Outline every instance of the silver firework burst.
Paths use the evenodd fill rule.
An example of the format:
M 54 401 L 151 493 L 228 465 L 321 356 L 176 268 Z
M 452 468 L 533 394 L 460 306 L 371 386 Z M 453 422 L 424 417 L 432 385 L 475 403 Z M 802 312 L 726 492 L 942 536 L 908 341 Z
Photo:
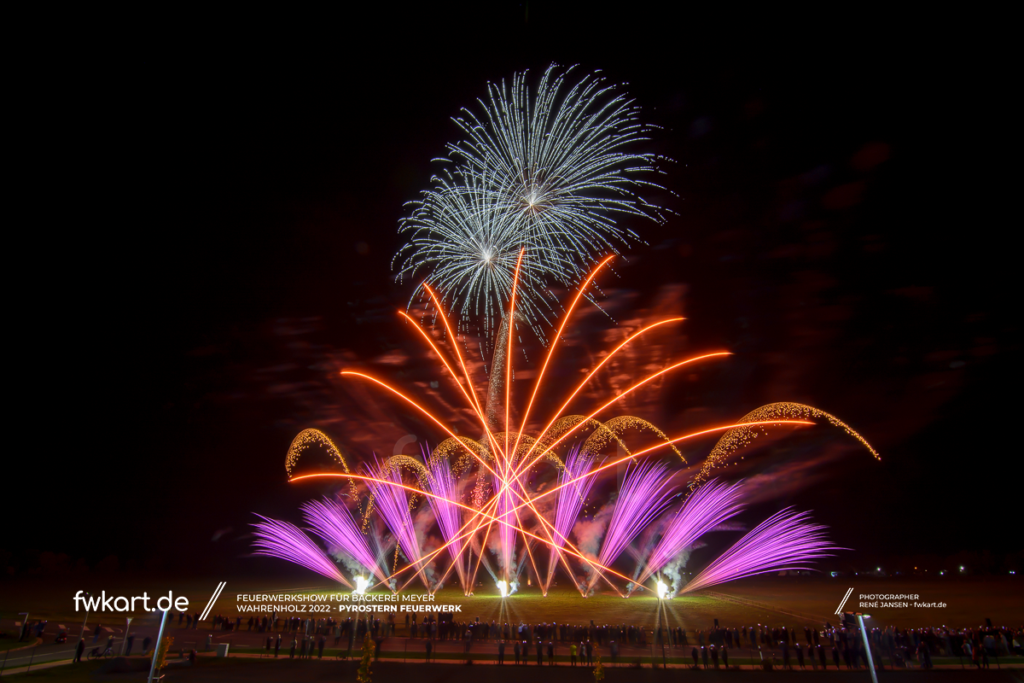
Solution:
M 664 211 L 637 194 L 644 189 L 663 189 L 645 177 L 659 171 L 660 156 L 630 151 L 637 144 L 649 139 L 652 128 L 639 122 L 639 107 L 595 72 L 568 88 L 565 80 L 572 70 L 549 66 L 533 95 L 527 83 L 527 72 L 515 73 L 510 83 L 490 84 L 479 115 L 465 108 L 454 120 L 467 137 L 447 146 L 452 170 L 433 182 L 400 225 L 400 233 L 411 232 L 409 242 L 398 252 L 399 278 L 425 276 L 456 311 L 464 330 L 470 317 L 482 321 L 485 340 L 491 341 L 497 318 L 505 314 L 518 251 L 525 248 L 517 306 L 542 341 L 558 305 L 548 286 L 571 288 L 577 285 L 594 263 L 640 237 L 616 221 L 624 217 L 640 217 L 664 223 Z

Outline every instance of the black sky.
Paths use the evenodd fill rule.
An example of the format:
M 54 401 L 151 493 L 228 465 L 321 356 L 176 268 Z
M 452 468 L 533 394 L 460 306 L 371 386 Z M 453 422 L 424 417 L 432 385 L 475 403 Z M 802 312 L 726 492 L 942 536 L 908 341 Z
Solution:
M 33 47 L 18 58 L 15 142 L 18 175 L 7 221 L 10 307 L 8 359 L 15 376 L 3 492 L 15 523 L 0 545 L 15 556 L 31 548 L 90 558 L 175 556 L 215 568 L 238 562 L 251 511 L 285 516 L 313 492 L 286 486 L 281 465 L 290 439 L 315 413 L 305 401 L 332 386 L 323 369 L 307 359 L 345 350 L 365 361 L 406 340 L 406 331 L 376 309 L 402 307 L 410 290 L 394 283 L 389 260 L 400 244 L 396 222 L 435 169 L 430 162 L 458 132 L 449 117 L 485 93 L 485 83 L 555 62 L 602 70 L 636 97 L 649 121 L 665 128 L 651 148 L 676 160 L 664 183 L 680 197 L 663 199 L 677 214 L 666 226 L 636 225 L 648 244 L 635 246 L 614 287 L 647 303 L 666 287 L 684 283 L 688 344 L 730 348 L 738 360 L 703 383 L 700 405 L 734 417 L 771 400 L 803 400 L 839 414 L 880 448 L 882 465 L 851 450 L 831 476 L 783 502 L 816 509 L 839 543 L 881 555 L 1020 550 L 999 523 L 1013 507 L 1019 340 L 1013 218 L 997 211 L 1010 184 L 1000 150 L 1003 107 L 979 75 L 999 61 L 999 46 L 966 47 L 957 28 L 930 18 L 873 14 L 710 16 L 631 3 L 606 10 L 490 2 L 476 6 L 363 7 L 337 15 L 63 17 L 26 23 Z M 843 438 L 838 433 L 791 448 L 813 454 Z

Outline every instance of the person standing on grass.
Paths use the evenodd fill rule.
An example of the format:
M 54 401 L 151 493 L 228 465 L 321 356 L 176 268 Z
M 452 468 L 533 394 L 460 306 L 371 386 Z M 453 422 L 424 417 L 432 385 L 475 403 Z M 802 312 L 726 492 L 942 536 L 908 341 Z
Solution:
M 554 665 L 554 647 L 553 642 L 549 640 L 547 647 L 548 658 L 550 667 Z
M 514 653 L 515 665 L 519 665 L 520 661 L 520 643 L 517 639 L 514 644 Z
M 570 658 L 571 666 L 575 667 L 577 662 L 577 645 L 574 643 L 570 645 Z
M 282 639 L 279 633 L 275 641 L 274 653 L 274 657 L 276 658 L 278 657 Z
M 431 659 L 432 654 L 432 650 L 433 644 L 431 640 L 427 639 L 425 642 L 426 657 L 426 661 L 429 663 Z
M 84 640 L 80 639 L 76 647 L 75 652 L 75 656 L 72 663 L 80 663 L 82 654 L 84 650 Z

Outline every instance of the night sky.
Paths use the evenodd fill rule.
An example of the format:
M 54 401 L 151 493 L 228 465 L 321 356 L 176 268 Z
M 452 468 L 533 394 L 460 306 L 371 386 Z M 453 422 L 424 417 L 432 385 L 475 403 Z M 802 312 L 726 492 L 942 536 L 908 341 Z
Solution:
M 393 434 L 360 431 L 359 396 L 342 387 L 334 371 L 347 364 L 365 365 L 403 381 L 426 381 L 434 370 L 394 314 L 410 298 L 410 284 L 396 285 L 390 260 L 401 244 L 397 221 L 437 168 L 429 162 L 459 135 L 450 117 L 485 94 L 486 83 L 528 68 L 537 77 L 550 62 L 601 70 L 637 99 L 648 122 L 664 127 L 649 149 L 674 159 L 657 200 L 675 212 L 666 225 L 629 223 L 648 244 L 633 244 L 606 286 L 609 310 L 625 316 L 672 310 L 689 318 L 676 339 L 664 340 L 658 352 L 727 348 L 737 355 L 636 405 L 670 430 L 740 416 L 775 399 L 806 402 L 838 415 L 872 441 L 884 458 L 879 464 L 836 429 L 774 440 L 747 460 L 789 482 L 764 510 L 795 504 L 832 528 L 831 539 L 868 557 L 1016 551 L 1014 501 L 1020 338 L 1013 218 L 996 211 L 1010 185 L 1000 174 L 999 105 L 974 70 L 996 54 L 970 52 L 922 22 L 893 16 L 706 16 L 626 2 L 611 11 L 558 9 L 547 4 L 483 3 L 476 5 L 361 8 L 339 16 L 134 17 L 135 29 L 121 34 L 114 18 L 88 17 L 96 31 L 80 32 L 72 16 L 50 30 L 34 25 L 38 51 L 21 64 L 24 118 L 17 141 L 21 172 L 6 229 L 26 236 L 25 248 L 9 247 L 8 363 L 15 373 L 3 480 L 7 523 L 0 550 L 19 567 L 29 550 L 58 552 L 92 564 L 113 553 L 124 563 L 208 571 L 269 569 L 269 561 L 244 559 L 253 512 L 297 520 L 297 504 L 328 489 L 287 485 L 283 457 L 294 434 L 318 426 L 357 453 L 388 452 L 395 437 L 416 428 L 394 404 L 380 403 L 398 421 Z M 587 353 L 613 322 L 589 310 L 573 343 Z

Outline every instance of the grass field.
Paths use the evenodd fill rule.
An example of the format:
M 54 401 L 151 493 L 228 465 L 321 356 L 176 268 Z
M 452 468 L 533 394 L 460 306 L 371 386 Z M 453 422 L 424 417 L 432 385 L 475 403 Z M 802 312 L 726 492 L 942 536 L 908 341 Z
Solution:
M 937 626 L 976 627 L 990 617 L 995 624 L 1016 624 L 1024 618 L 1024 585 L 1015 577 L 928 579 L 906 578 L 884 579 L 771 576 L 725 584 L 716 590 L 666 600 L 664 613 L 671 625 L 694 629 L 710 627 L 716 617 L 724 625 L 748 625 L 756 623 L 791 626 L 836 621 L 834 613 L 848 587 L 855 587 L 845 609 L 870 613 L 875 624 L 904 627 Z M 556 588 L 546 597 L 529 587 L 504 602 L 485 585 L 472 597 L 464 597 L 459 589 L 447 588 L 436 593 L 435 602 L 462 605 L 462 618 L 505 621 L 580 623 L 629 623 L 653 627 L 658 617 L 658 601 L 649 591 L 627 599 L 605 592 L 586 599 L 570 588 Z M 13 620 L 18 612 L 30 611 L 30 619 L 45 618 L 71 626 L 81 622 L 82 615 L 75 613 L 72 598 L 77 590 L 139 596 L 144 590 L 154 597 L 171 590 L 190 599 L 191 611 L 203 609 L 218 581 L 136 580 L 85 577 L 81 579 L 5 580 L 0 586 L 0 619 Z M 304 586 L 275 581 L 242 578 L 229 580 L 213 612 L 236 617 L 236 595 L 246 593 L 273 593 L 298 590 L 302 592 L 345 592 L 313 581 Z M 858 597 L 861 593 L 916 593 L 921 601 L 946 603 L 943 608 L 861 608 Z M 123 623 L 123 614 L 104 615 L 112 623 Z

